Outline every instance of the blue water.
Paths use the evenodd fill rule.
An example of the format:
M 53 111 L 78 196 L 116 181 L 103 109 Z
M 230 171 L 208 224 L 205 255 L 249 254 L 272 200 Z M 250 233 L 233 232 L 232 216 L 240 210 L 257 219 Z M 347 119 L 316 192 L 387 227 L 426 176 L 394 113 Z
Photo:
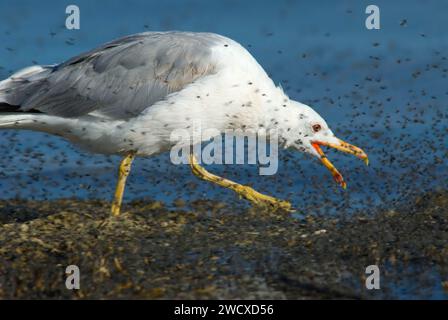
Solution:
M 81 30 L 65 30 L 65 1 L 1 1 L 0 6 L 0 78 L 6 77 L 15 70 L 33 64 L 49 64 L 56 63 L 117 37 L 147 30 L 182 30 L 218 32 L 234 39 L 246 46 L 277 83 L 281 84 L 290 97 L 309 104 L 322 114 L 338 136 L 365 149 L 371 160 L 370 168 L 346 155 L 329 152 L 330 157 L 348 181 L 349 190 L 343 191 L 333 182 L 328 172 L 316 160 L 292 151 L 282 152 L 278 174 L 271 177 L 259 177 L 255 166 L 211 166 L 210 170 L 241 182 L 252 184 L 261 191 L 291 200 L 300 211 L 326 214 L 348 212 L 361 207 L 368 208 L 372 205 L 390 205 L 394 200 L 406 200 L 414 193 L 447 187 L 446 139 L 447 121 L 446 97 L 448 93 L 446 52 L 448 41 L 445 30 L 445 21 L 448 3 L 440 1 L 375 1 L 381 11 L 381 29 L 370 31 L 364 25 L 366 1 L 356 1 L 298 1 L 253 2 L 219 1 L 75 1 L 81 11 Z M 61 139 L 37 133 L 1 131 L 0 158 L 1 173 L 0 194 L 2 198 L 19 197 L 40 199 L 66 197 L 90 197 L 111 198 L 118 158 L 87 154 L 74 149 Z M 207 196 L 212 199 L 236 200 L 232 192 L 197 181 L 185 166 L 177 167 L 170 164 L 165 154 L 155 158 L 137 160 L 125 199 L 145 197 L 169 201 L 178 197 L 187 199 Z M 188 187 L 192 181 L 196 188 Z
M 412 195 L 448 187 L 447 145 L 448 51 L 448 37 L 446 33 L 447 1 L 373 1 L 381 11 L 381 30 L 367 30 L 364 25 L 366 7 L 371 1 L 172 1 L 111 1 L 74 1 L 81 9 L 81 30 L 65 30 L 65 7 L 73 1 L 0 1 L 0 7 L 0 78 L 5 78 L 15 70 L 29 65 L 58 63 L 107 41 L 124 35 L 150 30 L 183 30 L 217 32 L 237 40 L 249 50 L 277 83 L 281 84 L 290 97 L 310 105 L 320 113 L 339 137 L 363 148 L 369 155 L 371 165 L 367 167 L 360 161 L 344 154 L 328 151 L 329 157 L 349 182 L 346 192 L 335 184 L 327 170 L 316 160 L 294 151 L 282 151 L 278 173 L 273 176 L 259 176 L 257 166 L 208 166 L 210 171 L 243 183 L 250 183 L 260 191 L 290 200 L 300 213 L 347 215 L 359 209 L 367 211 L 412 199 Z M 111 199 L 119 158 L 83 153 L 59 138 L 32 132 L 0 131 L 0 198 L 6 199 L 15 197 L 41 199 L 66 197 Z M 170 202 L 177 198 L 190 199 L 205 198 L 238 203 L 237 197 L 231 192 L 197 180 L 190 172 L 188 167 L 171 165 L 167 154 L 147 159 L 137 159 L 125 194 L 126 200 L 145 197 Z

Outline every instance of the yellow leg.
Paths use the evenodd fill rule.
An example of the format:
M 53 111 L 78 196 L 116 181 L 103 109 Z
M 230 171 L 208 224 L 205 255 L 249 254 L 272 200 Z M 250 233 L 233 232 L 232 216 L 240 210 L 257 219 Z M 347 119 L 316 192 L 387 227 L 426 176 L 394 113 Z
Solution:
M 135 153 L 130 151 L 123 159 L 120 164 L 119 169 L 118 181 L 116 187 L 113 203 L 112 202 L 111 212 L 113 216 L 118 216 L 120 213 L 123 195 L 127 178 L 130 172 L 131 165 L 135 157 Z
M 215 175 L 210 173 L 198 164 L 196 157 L 192 154 L 190 154 L 189 158 L 191 169 L 194 174 L 201 179 L 211 182 L 223 187 L 233 190 L 241 196 L 250 201 L 256 206 L 265 207 L 272 209 L 281 209 L 291 211 L 291 205 L 289 202 L 259 193 L 249 186 L 245 186 L 224 178 Z

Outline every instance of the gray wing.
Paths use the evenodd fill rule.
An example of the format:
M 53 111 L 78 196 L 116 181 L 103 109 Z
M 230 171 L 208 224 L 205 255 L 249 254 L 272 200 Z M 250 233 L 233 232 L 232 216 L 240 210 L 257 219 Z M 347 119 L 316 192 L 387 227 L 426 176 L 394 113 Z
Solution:
M 38 73 L 23 79 L 21 84 L 16 80 L 16 89 L 10 90 L 11 98 L 4 101 L 21 106 L 22 111 L 36 110 L 50 114 L 65 117 L 76 117 L 93 112 L 100 115 L 116 119 L 126 119 L 136 115 L 156 102 L 162 100 L 169 94 L 180 90 L 197 79 L 216 72 L 216 65 L 211 60 L 211 47 L 222 38 L 216 34 L 198 33 L 170 32 L 163 33 L 147 32 L 122 38 L 104 45 L 99 48 L 73 58 L 57 66 L 45 67 Z

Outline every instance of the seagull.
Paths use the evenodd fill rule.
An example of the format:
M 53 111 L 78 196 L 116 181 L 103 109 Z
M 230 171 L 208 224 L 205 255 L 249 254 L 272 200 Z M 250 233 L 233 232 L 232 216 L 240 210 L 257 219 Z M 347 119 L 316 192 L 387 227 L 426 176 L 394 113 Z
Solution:
M 38 131 L 62 137 L 83 149 L 95 153 L 122 156 L 111 212 L 115 216 L 120 214 L 125 185 L 135 156 L 147 157 L 169 151 L 173 144 L 170 137 L 173 130 L 191 128 L 195 120 L 200 120 L 203 129 L 214 128 L 223 134 L 226 130 L 249 129 L 256 130 L 261 128 L 278 131 L 280 147 L 293 149 L 316 156 L 330 171 L 337 183 L 346 189 L 346 184 L 342 176 L 325 155 L 321 147 L 330 147 L 353 155 L 368 163 L 367 154 L 359 148 L 336 138 L 323 118 L 309 106 L 289 98 L 282 88 L 276 85 L 248 51 L 234 40 L 214 33 L 202 33 L 171 31 L 167 32 L 147 32 L 126 36 L 74 57 L 60 64 L 27 67 L 0 82 L 0 129 L 21 129 Z M 192 151 L 188 158 L 193 174 L 202 179 L 232 190 L 255 205 L 274 209 L 291 210 L 291 203 L 258 192 L 252 188 L 218 176 L 211 173 L 201 166 Z

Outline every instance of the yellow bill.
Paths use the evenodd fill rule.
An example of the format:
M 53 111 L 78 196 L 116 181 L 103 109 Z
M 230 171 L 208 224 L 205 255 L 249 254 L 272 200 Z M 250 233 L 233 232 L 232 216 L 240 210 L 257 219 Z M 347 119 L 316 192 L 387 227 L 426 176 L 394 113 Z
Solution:
M 336 182 L 341 185 L 342 188 L 346 189 L 346 183 L 340 173 L 328 159 L 320 147 L 325 146 L 333 148 L 341 151 L 347 153 L 354 155 L 363 160 L 367 166 L 369 162 L 366 153 L 361 149 L 355 146 L 343 141 L 338 139 L 340 143 L 336 144 L 319 141 L 313 141 L 312 144 L 313 147 L 320 156 L 320 158 L 323 164 L 331 173 Z

